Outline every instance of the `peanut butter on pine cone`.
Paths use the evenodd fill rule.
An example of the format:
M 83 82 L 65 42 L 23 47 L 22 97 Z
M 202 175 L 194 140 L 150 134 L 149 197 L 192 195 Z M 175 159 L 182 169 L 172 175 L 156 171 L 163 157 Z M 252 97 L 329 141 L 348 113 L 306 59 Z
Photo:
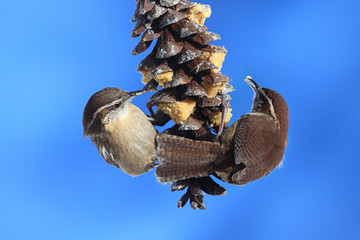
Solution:
M 188 137 L 195 139 L 213 141 L 215 137 L 213 133 L 221 129 L 222 117 L 225 112 L 224 124 L 228 124 L 232 115 L 229 103 L 230 97 L 228 93 L 234 90 L 229 83 L 231 79 L 220 72 L 228 50 L 223 47 L 212 45 L 210 43 L 221 38 L 218 34 L 209 31 L 204 24 L 206 19 L 212 14 L 210 5 L 197 3 L 185 0 L 136 0 L 136 9 L 132 21 L 136 23 L 131 35 L 133 37 L 140 37 L 139 42 L 132 52 L 133 56 L 146 51 L 152 44 L 154 47 L 146 58 L 141 61 L 137 69 L 142 75 L 142 82 L 146 84 L 153 80 L 159 83 L 160 90 L 150 97 L 147 105 L 153 116 L 158 115 L 166 116 L 165 122 L 171 120 L 176 124 L 165 131 L 171 134 Z M 188 186 L 188 191 L 179 202 L 179 206 L 183 206 L 189 198 L 192 205 L 204 209 L 202 198 L 195 195 L 202 190 L 209 194 L 216 195 L 224 194 L 225 190 L 208 177 L 188 180 L 184 183 L 174 184 L 180 190 Z M 156 115 L 153 110 L 153 106 L 157 106 Z M 153 121 L 162 123 L 165 121 Z M 196 205 L 194 199 L 198 199 Z

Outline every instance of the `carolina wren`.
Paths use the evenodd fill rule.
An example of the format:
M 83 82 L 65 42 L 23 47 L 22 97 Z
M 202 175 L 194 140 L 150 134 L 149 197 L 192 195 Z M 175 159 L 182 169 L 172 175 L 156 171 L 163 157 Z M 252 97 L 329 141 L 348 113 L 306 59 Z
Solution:
M 83 115 L 83 120 L 84 136 L 89 135 L 91 140 L 96 146 L 100 155 L 104 158 L 106 162 L 116 167 L 120 168 L 126 173 L 132 176 L 138 176 L 148 171 L 154 167 L 157 160 L 156 156 L 155 139 L 156 131 L 149 119 L 143 112 L 129 101 L 136 96 L 149 91 L 154 87 L 146 85 L 142 90 L 131 92 L 127 92 L 118 88 L 109 87 L 93 94 L 88 101 L 85 107 Z
M 288 129 L 288 107 L 285 101 L 281 95 L 273 90 L 261 87 L 248 76 L 245 80 L 254 91 L 254 97 L 251 112 L 242 116 L 222 133 L 214 142 L 194 140 L 177 136 L 166 134 L 161 134 L 157 136 L 157 155 L 160 160 L 160 164 L 157 168 L 155 173 L 159 182 L 173 182 L 194 177 L 200 177 L 207 176 L 212 174 L 222 180 L 231 184 L 242 185 L 260 178 L 270 173 L 282 160 L 287 141 Z

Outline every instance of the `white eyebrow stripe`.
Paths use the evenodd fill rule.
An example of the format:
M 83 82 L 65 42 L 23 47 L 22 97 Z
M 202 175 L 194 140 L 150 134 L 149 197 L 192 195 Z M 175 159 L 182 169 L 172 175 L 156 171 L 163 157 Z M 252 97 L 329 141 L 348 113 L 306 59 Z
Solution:
M 115 100 L 114 101 L 107 104 L 97 109 L 97 111 L 95 111 L 91 120 L 88 124 L 87 127 L 87 131 L 88 131 L 90 127 L 91 127 L 95 120 L 98 114 L 103 110 L 113 105 L 120 103 L 122 100 L 122 98 Z
M 271 114 L 275 120 L 277 120 L 275 110 L 274 108 L 272 99 L 269 98 L 261 88 L 262 93 L 268 101 L 269 102 Z

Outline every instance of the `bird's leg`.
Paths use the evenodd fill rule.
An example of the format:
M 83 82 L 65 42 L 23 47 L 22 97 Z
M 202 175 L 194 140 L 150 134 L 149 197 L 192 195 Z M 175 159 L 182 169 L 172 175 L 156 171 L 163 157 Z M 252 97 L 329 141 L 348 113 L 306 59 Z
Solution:
M 157 99 L 153 97 L 151 98 L 150 98 L 146 105 L 151 115 L 150 118 L 151 123 L 155 126 L 163 126 L 168 122 L 171 120 L 170 116 L 166 114 L 162 111 L 158 109 L 154 113 L 153 108 L 156 104 L 158 99 Z
M 176 98 L 172 96 L 174 90 L 164 89 L 162 89 L 156 93 L 152 96 L 151 96 L 146 105 L 150 113 L 152 118 L 151 121 L 153 125 L 160 126 L 164 126 L 167 122 L 171 120 L 170 116 L 166 114 L 158 108 L 154 113 L 153 107 L 157 105 L 164 97 L 167 101 L 172 102 L 176 102 Z M 146 85 L 150 85 L 147 87 L 149 88 L 157 84 L 157 82 L 155 83 L 150 83 L 154 80 L 152 80 Z
M 148 109 L 152 117 L 154 116 L 154 112 L 152 108 L 156 105 L 156 101 L 152 99 L 151 99 L 147 102 L 146 106 Z
M 224 96 L 223 94 L 221 98 L 222 112 L 221 121 L 218 132 L 218 136 L 220 136 L 224 128 L 226 116 L 229 108 L 229 100 L 231 100 L 227 97 L 226 93 Z

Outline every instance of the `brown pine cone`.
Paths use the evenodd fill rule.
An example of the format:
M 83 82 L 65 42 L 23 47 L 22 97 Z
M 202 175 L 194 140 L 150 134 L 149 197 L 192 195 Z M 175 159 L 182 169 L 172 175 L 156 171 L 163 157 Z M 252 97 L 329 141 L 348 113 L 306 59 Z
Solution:
M 223 47 L 208 44 L 213 41 L 221 38 L 218 34 L 208 31 L 204 25 L 205 19 L 211 15 L 211 6 L 183 0 L 137 0 L 135 13 L 132 21 L 137 22 L 132 32 L 131 37 L 140 37 L 140 41 L 133 51 L 134 56 L 147 50 L 153 41 L 157 40 L 150 54 L 141 61 L 137 69 L 143 76 L 142 81 L 144 85 L 154 78 L 163 89 L 154 94 L 149 100 L 147 105 L 155 119 L 155 114 L 151 108 L 157 105 L 157 112 L 162 112 L 169 116 L 176 125 L 166 131 L 172 134 L 203 140 L 211 140 L 215 137 L 211 132 L 212 127 L 216 132 L 229 122 L 231 115 L 229 104 L 230 96 L 226 94 L 234 89 L 229 83 L 230 79 L 220 72 L 227 50 Z M 192 179 L 187 182 L 189 189 L 184 198 L 192 200 L 191 206 L 203 209 L 202 197 L 198 198 L 200 189 L 204 190 L 207 194 L 219 195 L 219 187 L 215 182 L 202 179 Z M 185 204 L 187 200 L 181 202 L 180 207 Z M 192 197 L 191 193 L 198 194 Z M 225 188 L 221 191 L 225 194 Z

